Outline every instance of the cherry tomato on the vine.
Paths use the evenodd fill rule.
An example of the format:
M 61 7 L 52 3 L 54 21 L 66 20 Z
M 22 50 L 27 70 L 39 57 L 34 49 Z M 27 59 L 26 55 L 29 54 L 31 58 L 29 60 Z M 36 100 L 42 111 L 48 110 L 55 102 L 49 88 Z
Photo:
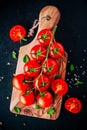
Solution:
M 14 76 L 12 80 L 13 87 L 14 87 L 18 90 L 20 90 L 24 92 L 25 91 L 28 89 L 29 89 L 29 81 L 28 83 L 29 80 L 27 76 L 23 74 L 19 74 L 15 76 Z
M 28 106 L 33 104 L 35 100 L 35 95 L 33 91 L 31 91 L 27 90 L 25 93 L 21 93 L 19 97 L 19 100 L 23 105 Z
M 36 45 L 31 49 L 30 53 L 32 58 L 39 61 L 43 60 L 46 56 L 46 49 L 41 45 Z
M 62 79 L 57 79 L 53 81 L 52 86 L 52 90 L 57 94 L 60 96 L 65 95 L 67 93 L 68 89 L 68 84 Z
M 39 74 L 40 70 L 40 64 L 35 60 L 31 60 L 27 62 L 26 62 L 24 66 L 24 72 L 27 76 L 32 78 L 37 76 Z
M 37 103 L 41 108 L 45 108 L 50 106 L 51 105 L 53 101 L 53 97 L 51 93 L 49 91 L 45 91 L 40 93 L 39 93 L 36 98 L 37 99 Z
M 82 104 L 80 100 L 78 98 L 74 97 L 72 97 L 68 98 L 65 102 L 65 106 L 66 110 L 67 110 L 72 113 L 76 114 L 80 112 L 82 108 Z
M 41 77 L 38 76 L 36 77 L 33 83 L 34 86 L 36 90 L 40 91 L 40 92 L 44 91 L 48 89 L 50 85 L 50 80 L 47 76 L 43 75 L 39 76 Z
M 64 49 L 63 45 L 57 42 L 53 42 L 53 43 L 50 47 L 50 54 L 49 52 L 50 57 L 54 58 L 58 58 L 64 55 Z
M 21 40 L 25 37 L 26 33 L 26 31 L 24 27 L 20 25 L 17 25 L 13 26 L 10 30 L 10 38 L 14 41 L 16 42 Z
M 56 61 L 51 58 L 47 58 L 49 59 L 47 60 L 45 65 L 43 66 L 42 70 L 44 74 L 49 75 L 54 75 L 58 70 L 58 65 Z M 44 63 L 45 62 L 41 63 L 44 64 Z
M 52 35 L 52 31 L 49 29 L 44 29 L 42 30 L 38 33 L 37 38 L 40 44 L 44 46 L 48 46 L 50 42 Z

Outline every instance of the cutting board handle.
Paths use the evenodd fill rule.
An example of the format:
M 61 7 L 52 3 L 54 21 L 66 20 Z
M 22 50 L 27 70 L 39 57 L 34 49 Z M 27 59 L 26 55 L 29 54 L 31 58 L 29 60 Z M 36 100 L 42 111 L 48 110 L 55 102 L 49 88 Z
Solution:
M 42 9 L 40 12 L 39 17 L 39 22 L 40 20 L 38 30 L 39 32 L 40 30 L 45 28 L 52 29 L 54 28 L 54 25 L 55 27 L 58 23 L 60 19 L 60 13 L 58 9 L 59 8 L 57 8 L 54 6 L 46 6 L 43 8 Z

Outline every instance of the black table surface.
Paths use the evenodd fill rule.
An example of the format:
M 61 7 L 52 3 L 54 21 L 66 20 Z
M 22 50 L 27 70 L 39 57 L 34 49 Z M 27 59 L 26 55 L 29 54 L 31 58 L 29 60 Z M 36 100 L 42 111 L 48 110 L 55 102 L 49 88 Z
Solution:
M 85 0 L 31 0 L 21 0 L 9 1 L 4 0 L 1 2 L 0 0 L 0 130 L 54 130 L 77 130 L 81 129 L 86 130 L 87 126 L 86 122 L 87 108 L 87 1 Z M 12 78 L 16 68 L 17 60 L 13 59 L 12 56 L 12 52 L 14 51 L 18 54 L 20 46 L 21 46 L 25 45 L 33 40 L 34 36 L 30 38 L 29 37 L 27 42 L 18 43 L 20 42 L 15 43 L 10 39 L 9 35 L 9 31 L 11 27 L 17 24 L 24 26 L 27 31 L 31 28 L 34 20 L 37 19 L 40 11 L 45 5 L 53 5 L 59 8 L 61 15 L 61 19 L 58 25 L 58 27 L 56 33 L 56 41 L 57 41 L 61 42 L 64 46 L 69 56 L 68 59 L 67 69 L 66 76 L 66 81 L 68 82 L 69 88 L 69 89 L 66 95 L 64 95 L 63 100 L 61 111 L 60 115 L 58 119 L 53 121 L 51 120 L 40 119 L 36 118 L 19 115 L 18 115 L 11 113 L 9 109 L 12 91 Z M 82 110 L 77 114 L 73 114 L 69 112 L 64 108 L 64 105 L 65 101 L 70 97 L 77 97 L 82 103 Z M 77 79 L 81 81 L 85 83 L 82 85 L 74 85 Z M 70 71 L 70 65 L 73 64 L 75 68 L 73 72 L 71 74 Z

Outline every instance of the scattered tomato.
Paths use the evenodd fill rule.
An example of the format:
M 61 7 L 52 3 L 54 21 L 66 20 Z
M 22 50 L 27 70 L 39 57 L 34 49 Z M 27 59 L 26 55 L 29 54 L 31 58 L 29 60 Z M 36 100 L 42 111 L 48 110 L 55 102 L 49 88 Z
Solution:
M 40 67 L 39 63 L 35 60 L 31 60 L 27 62 L 26 62 L 24 66 L 24 72 L 27 76 L 32 78 L 37 76 L 38 75 L 40 71 Z
M 68 89 L 68 84 L 62 79 L 56 79 L 58 80 L 54 80 L 52 84 L 52 90 L 57 94 L 60 96 L 65 95 L 67 93 Z
M 44 29 L 42 30 L 38 33 L 37 38 L 40 44 L 44 46 L 48 46 L 50 42 L 52 35 L 52 31 L 49 29 Z
M 40 92 L 44 91 L 48 89 L 50 85 L 50 79 L 46 76 L 45 75 L 41 75 L 40 77 L 37 76 L 34 81 L 33 84 L 36 90 L 40 91 Z
M 37 95 L 37 103 L 41 108 L 45 108 L 50 106 L 51 105 L 53 101 L 53 97 L 51 93 L 49 91 L 45 91 L 40 93 Z
M 53 42 L 53 43 L 50 47 L 50 54 L 49 52 L 50 57 L 54 58 L 58 58 L 64 55 L 64 49 L 63 45 L 57 42 Z
M 39 61 L 43 60 L 46 56 L 46 50 L 43 46 L 39 45 L 35 45 L 31 50 L 30 53 L 32 58 Z
M 25 93 L 21 93 L 19 97 L 19 100 L 23 105 L 28 106 L 33 104 L 35 100 L 35 95 L 33 91 L 31 91 L 27 90 Z
M 82 104 L 80 100 L 79 99 L 74 97 L 72 97 L 68 98 L 65 102 L 65 106 L 66 110 L 67 110 L 72 113 L 77 114 L 75 113 L 79 113 L 82 108 Z
M 24 27 L 20 25 L 17 25 L 13 26 L 10 30 L 10 38 L 14 41 L 16 42 L 21 40 L 25 37 L 26 33 L 26 31 Z
M 49 59 L 46 61 L 46 63 L 42 69 L 43 73 L 47 75 L 54 75 L 58 70 L 58 65 L 56 61 L 51 58 L 47 58 Z M 42 65 L 44 63 L 43 61 Z
M 28 77 L 23 74 L 19 74 L 15 76 L 14 76 L 12 80 L 13 87 L 14 87 L 18 90 L 20 90 L 24 92 L 25 91 L 29 88 L 29 84 L 28 79 L 29 81 Z

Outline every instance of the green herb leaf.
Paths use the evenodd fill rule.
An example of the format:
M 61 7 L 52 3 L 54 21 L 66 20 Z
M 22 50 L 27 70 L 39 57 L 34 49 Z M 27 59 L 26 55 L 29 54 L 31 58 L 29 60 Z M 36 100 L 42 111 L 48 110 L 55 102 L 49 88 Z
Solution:
M 50 108 L 47 112 L 47 114 L 50 114 L 51 115 L 55 113 L 55 109 L 54 108 Z
M 16 113 L 20 113 L 21 111 L 21 109 L 17 107 L 14 107 L 14 109 Z
M 77 82 L 73 84 L 76 85 L 83 85 L 85 83 L 77 80 Z
M 70 71 L 73 71 L 75 68 L 73 64 L 71 64 L 70 67 Z
M 59 79 L 60 77 L 60 75 L 57 75 L 53 78 L 55 79 Z
M 39 109 L 42 108 L 38 105 L 35 106 L 36 109 Z
M 17 59 L 17 54 L 14 52 L 12 52 L 12 57 L 13 59 Z
M 27 55 L 26 54 L 23 58 L 23 62 L 25 63 L 29 61 L 29 56 Z

